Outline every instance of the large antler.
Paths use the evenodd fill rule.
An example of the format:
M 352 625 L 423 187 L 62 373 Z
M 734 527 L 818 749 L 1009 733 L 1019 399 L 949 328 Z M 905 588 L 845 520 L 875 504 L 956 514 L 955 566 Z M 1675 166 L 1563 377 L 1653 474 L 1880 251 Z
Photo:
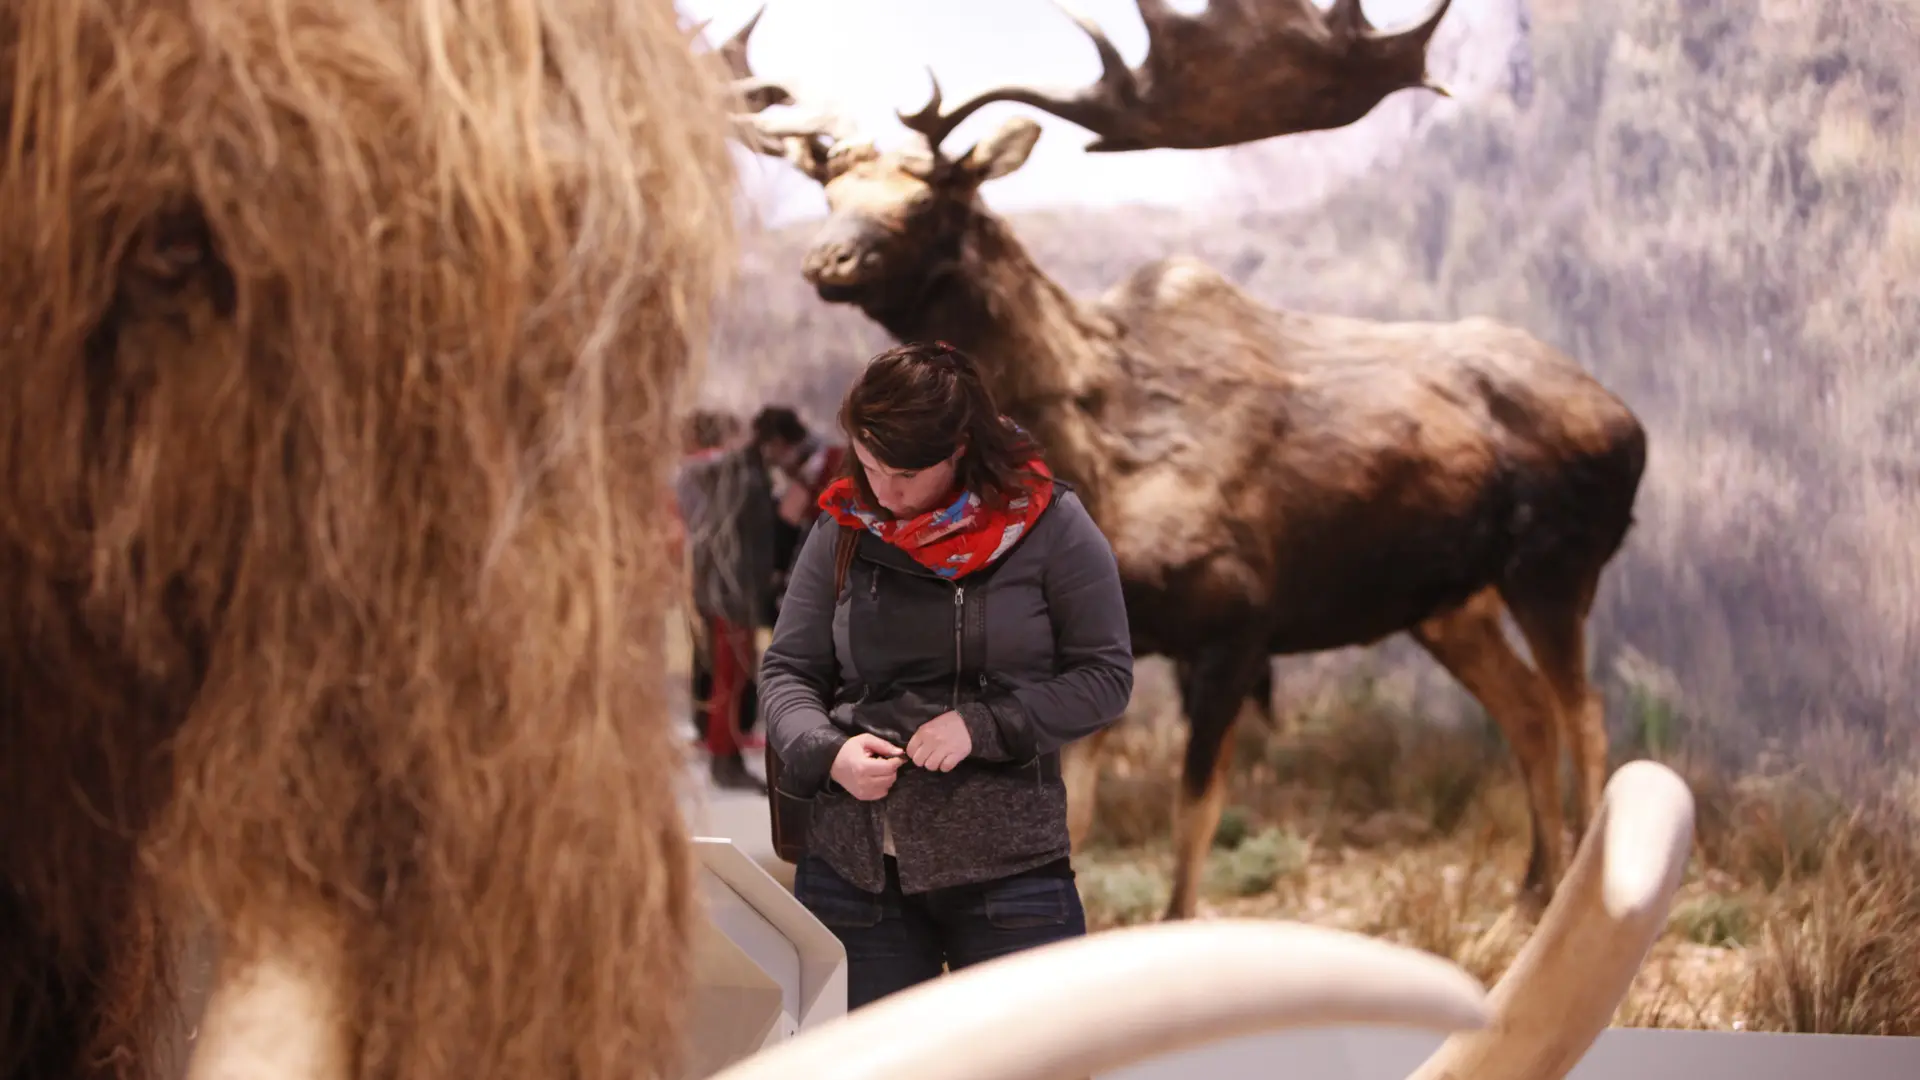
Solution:
M 1117 152 L 1156 148 L 1202 149 L 1254 142 L 1279 135 L 1345 126 L 1360 119 L 1390 93 L 1411 87 L 1449 93 L 1426 74 L 1426 46 L 1452 0 L 1441 0 L 1417 26 L 1387 34 L 1370 25 L 1358 0 L 1335 0 L 1324 14 L 1311 0 L 1212 0 L 1201 14 L 1190 16 L 1173 11 L 1166 0 L 1135 0 L 1148 35 L 1149 51 L 1140 67 L 1129 69 L 1112 43 L 1093 21 L 1061 6 L 1093 41 L 1104 69 L 1096 84 L 1076 91 L 1048 91 L 1016 86 L 989 90 L 942 115 L 940 87 L 935 77 L 931 102 L 917 114 L 899 116 L 935 149 L 955 127 L 983 105 L 998 101 L 1022 102 L 1076 123 L 1099 136 L 1084 148 L 1090 152 Z
M 715 50 L 733 75 L 732 89 L 746 112 L 734 115 L 735 129 L 743 144 L 760 153 L 787 160 L 809 176 L 824 183 L 833 149 L 853 142 L 857 134 L 849 121 L 834 112 L 814 106 L 802 106 L 803 112 L 770 117 L 764 111 L 775 105 L 801 105 L 798 97 L 785 84 L 755 75 L 747 58 L 748 41 L 765 12 L 764 3 L 745 24 Z M 704 29 L 704 21 L 694 31 Z
M 713 1080 L 764 1080 L 831 1075 L 838 1080 L 879 1080 L 906 1075 L 925 1080 L 1047 1080 L 1095 1074 L 1211 1041 L 1283 1028 L 1374 1023 L 1454 1031 L 1411 1080 L 1562 1080 L 1609 1021 L 1662 929 L 1691 848 L 1693 796 L 1672 769 L 1638 760 L 1616 771 L 1568 873 L 1529 941 L 1483 1004 L 1479 983 L 1439 957 L 1354 934 L 1290 923 L 1244 920 L 1186 921 L 1098 934 L 1003 957 L 900 992 L 734 1065 Z
M 793 103 L 794 99 L 788 88 L 777 82 L 761 78 L 754 74 L 747 58 L 747 46 L 753 31 L 766 11 L 764 4 L 733 34 L 714 50 L 732 75 L 732 90 L 746 106 L 748 112 L 756 114 L 774 105 Z M 696 36 L 703 32 L 712 20 L 703 20 L 692 29 Z

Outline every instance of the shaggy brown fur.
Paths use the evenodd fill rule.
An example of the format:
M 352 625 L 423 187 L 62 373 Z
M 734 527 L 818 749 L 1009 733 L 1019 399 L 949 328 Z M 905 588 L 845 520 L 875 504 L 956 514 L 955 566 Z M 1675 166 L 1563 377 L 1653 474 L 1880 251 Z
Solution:
M 675 1063 L 692 915 L 690 854 L 670 783 L 680 764 L 663 723 L 661 601 L 675 570 L 665 543 L 665 469 L 679 449 L 673 403 L 706 335 L 706 304 L 729 254 L 732 227 L 722 64 L 694 54 L 668 0 L 18 0 L 1 12 L 0 323 L 6 330 L 0 424 L 0 1077 L 143 1076 L 167 1013 L 170 958 L 201 918 L 215 926 L 228 964 L 328 928 L 345 934 L 353 1071 L 360 1078 L 661 1076 Z
M 1193 915 L 1205 856 L 1223 807 L 1228 738 L 1243 702 L 1270 679 L 1269 656 L 1367 644 L 1407 632 L 1481 702 L 1506 735 L 1527 784 L 1534 828 L 1522 895 L 1531 909 L 1547 901 L 1569 861 L 1558 768 L 1563 750 L 1573 759 L 1576 837 L 1597 806 L 1605 776 L 1606 735 L 1599 701 L 1587 678 L 1585 623 L 1601 573 L 1625 538 L 1646 456 L 1645 434 L 1631 410 L 1570 358 L 1518 329 L 1480 318 L 1443 323 L 1386 323 L 1266 308 L 1203 263 L 1175 257 L 1139 267 L 1097 298 L 1075 299 L 1036 266 L 1007 225 L 978 199 L 979 187 L 1024 165 L 1040 128 L 1018 115 L 960 155 L 930 144 L 883 151 L 829 115 L 811 123 L 763 123 L 761 151 L 782 156 L 823 185 L 830 210 L 800 268 L 825 301 L 855 304 L 900 341 L 948 339 L 977 357 L 1002 407 L 1036 434 L 1113 543 L 1121 571 L 1136 654 L 1160 653 L 1175 660 L 1188 725 L 1170 917 Z M 1068 751 L 1069 826 L 1077 847 L 1089 825 L 1097 775 L 1088 764 L 1098 736 Z M 1509 612 L 1535 661 L 1522 660 L 1500 629 Z M 908 119 L 937 136 L 946 129 L 923 116 Z

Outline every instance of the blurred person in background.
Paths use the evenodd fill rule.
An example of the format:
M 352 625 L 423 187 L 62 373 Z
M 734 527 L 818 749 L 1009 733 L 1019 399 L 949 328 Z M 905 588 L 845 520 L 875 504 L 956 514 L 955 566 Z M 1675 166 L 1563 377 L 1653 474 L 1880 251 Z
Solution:
M 764 460 L 775 473 L 776 522 L 775 520 L 773 610 L 769 612 L 768 625 L 772 624 L 793 562 L 818 514 L 818 500 L 829 484 L 844 472 L 846 451 L 843 443 L 829 440 L 808 427 L 793 408 L 769 404 L 755 415 L 751 424 L 754 439 Z
M 719 788 L 765 792 L 764 784 L 747 769 L 742 752 L 762 745 L 748 735 L 758 713 L 756 627 L 762 623 L 773 581 L 774 506 L 768 472 L 753 440 L 744 436 L 738 421 L 702 424 L 696 417 L 694 439 L 718 437 L 718 444 L 698 447 L 682 459 L 673 483 L 684 533 L 695 622 L 694 706 L 707 752 L 711 780 Z
M 688 416 L 683 428 L 682 459 L 674 474 L 673 542 L 684 567 L 688 552 L 686 541 L 686 519 L 702 513 L 701 492 L 682 482 L 688 465 L 716 456 L 726 444 L 740 437 L 744 425 L 736 414 L 714 409 L 696 409 Z M 691 646 L 690 665 L 690 711 L 696 741 L 705 744 L 706 704 L 712 688 L 711 652 L 703 619 L 689 606 L 681 608 Z

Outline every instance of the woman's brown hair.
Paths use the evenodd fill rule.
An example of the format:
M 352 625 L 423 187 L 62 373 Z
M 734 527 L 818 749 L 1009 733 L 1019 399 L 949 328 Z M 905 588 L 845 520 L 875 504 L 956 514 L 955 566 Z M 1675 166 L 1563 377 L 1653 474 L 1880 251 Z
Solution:
M 964 442 L 966 449 L 956 464 L 956 487 L 975 493 L 989 506 L 999 507 L 1044 479 L 1027 466 L 1044 455 L 1032 436 L 1001 415 L 971 356 L 944 342 L 916 342 L 896 346 L 876 355 L 846 394 L 837 419 L 850 444 L 864 445 L 877 460 L 891 469 L 915 470 L 933 467 L 949 457 Z M 846 454 L 845 471 L 858 488 L 863 505 L 883 513 L 855 453 Z

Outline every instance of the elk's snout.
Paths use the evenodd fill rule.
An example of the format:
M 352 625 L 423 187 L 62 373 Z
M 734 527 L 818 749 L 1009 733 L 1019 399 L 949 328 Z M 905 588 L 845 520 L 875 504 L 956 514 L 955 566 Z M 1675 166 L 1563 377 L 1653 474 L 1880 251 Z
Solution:
M 845 289 L 868 284 L 879 275 L 882 263 L 881 236 L 875 228 L 863 221 L 830 219 L 821 229 L 803 260 L 802 272 L 807 281 L 818 289 Z

